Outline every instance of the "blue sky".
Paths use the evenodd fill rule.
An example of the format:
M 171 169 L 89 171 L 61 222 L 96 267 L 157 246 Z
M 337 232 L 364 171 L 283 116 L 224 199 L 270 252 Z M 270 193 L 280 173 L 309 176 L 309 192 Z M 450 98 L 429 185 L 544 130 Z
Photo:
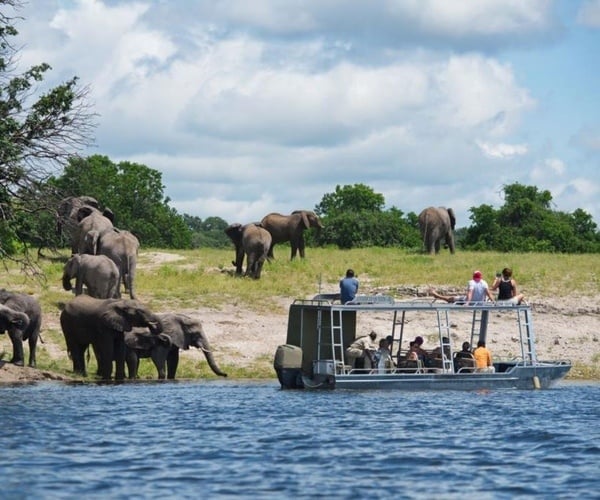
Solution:
M 95 147 L 85 153 L 106 155 L 114 161 L 136 161 L 161 172 L 166 194 L 178 212 L 205 217 L 218 216 L 230 222 L 250 222 L 270 213 L 312 208 L 337 185 L 364 183 L 385 196 L 387 206 L 417 213 L 430 204 L 455 208 L 459 227 L 469 225 L 469 208 L 486 203 L 496 207 L 502 206 L 502 185 L 518 182 L 551 191 L 555 209 L 570 212 L 581 207 L 600 222 L 600 0 L 488 0 L 482 1 L 418 0 L 252 0 L 159 0 L 155 1 L 33 0 L 20 13 L 25 19 L 18 26 L 22 50 L 20 64 L 24 67 L 44 61 L 53 65 L 45 83 L 54 84 L 76 75 L 90 88 L 90 99 L 99 115 Z

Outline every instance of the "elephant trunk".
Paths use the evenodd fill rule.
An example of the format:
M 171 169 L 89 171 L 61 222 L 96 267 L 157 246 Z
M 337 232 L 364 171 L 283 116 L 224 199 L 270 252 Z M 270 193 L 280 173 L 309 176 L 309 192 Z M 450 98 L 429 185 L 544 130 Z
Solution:
M 70 276 L 65 272 L 63 275 L 62 280 L 62 282 L 64 290 L 69 291 L 72 289 L 71 280 Z
M 201 349 L 204 353 L 209 366 L 214 373 L 219 376 L 223 377 L 227 377 L 227 374 L 221 371 L 214 359 L 213 352 L 208 349 L 204 348 L 206 347 L 201 347 Z

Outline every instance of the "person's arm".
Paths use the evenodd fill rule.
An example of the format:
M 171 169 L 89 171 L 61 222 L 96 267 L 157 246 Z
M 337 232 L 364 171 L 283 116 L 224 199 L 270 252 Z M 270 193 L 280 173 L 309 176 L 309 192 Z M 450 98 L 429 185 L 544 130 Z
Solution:
M 496 300 L 494 296 L 491 292 L 489 288 L 486 288 L 486 292 L 487 296 L 490 300 L 490 301 L 494 302 Z
M 496 277 L 491 287 L 491 290 L 494 291 L 498 288 L 502 278 Z
M 512 297 L 516 297 L 518 294 L 516 281 L 513 279 L 511 279 L 512 289 Z

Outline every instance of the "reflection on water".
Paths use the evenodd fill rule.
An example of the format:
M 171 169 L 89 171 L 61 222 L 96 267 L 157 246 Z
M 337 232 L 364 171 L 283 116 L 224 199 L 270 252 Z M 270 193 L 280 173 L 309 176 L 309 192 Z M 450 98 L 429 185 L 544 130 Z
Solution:
M 70 385 L 51 383 L 0 389 L 2 430 L 0 441 L 3 456 L 0 465 L 3 498 L 70 498 L 81 497 L 141 498 L 256 497 L 261 498 L 304 497 L 359 498 L 422 497 L 472 497 L 505 498 L 516 496 L 595 496 L 600 489 L 597 470 L 600 462 L 600 384 L 563 383 L 551 391 L 464 392 L 410 392 L 282 391 L 276 382 L 253 383 L 219 381 L 105 385 Z

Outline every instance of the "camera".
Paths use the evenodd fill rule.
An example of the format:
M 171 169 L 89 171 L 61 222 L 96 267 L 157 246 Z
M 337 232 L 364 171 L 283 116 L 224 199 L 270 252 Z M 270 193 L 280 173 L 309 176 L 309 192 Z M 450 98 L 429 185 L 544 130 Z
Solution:
M 500 278 L 502 275 L 502 273 L 500 272 L 496 272 L 496 278 Z

